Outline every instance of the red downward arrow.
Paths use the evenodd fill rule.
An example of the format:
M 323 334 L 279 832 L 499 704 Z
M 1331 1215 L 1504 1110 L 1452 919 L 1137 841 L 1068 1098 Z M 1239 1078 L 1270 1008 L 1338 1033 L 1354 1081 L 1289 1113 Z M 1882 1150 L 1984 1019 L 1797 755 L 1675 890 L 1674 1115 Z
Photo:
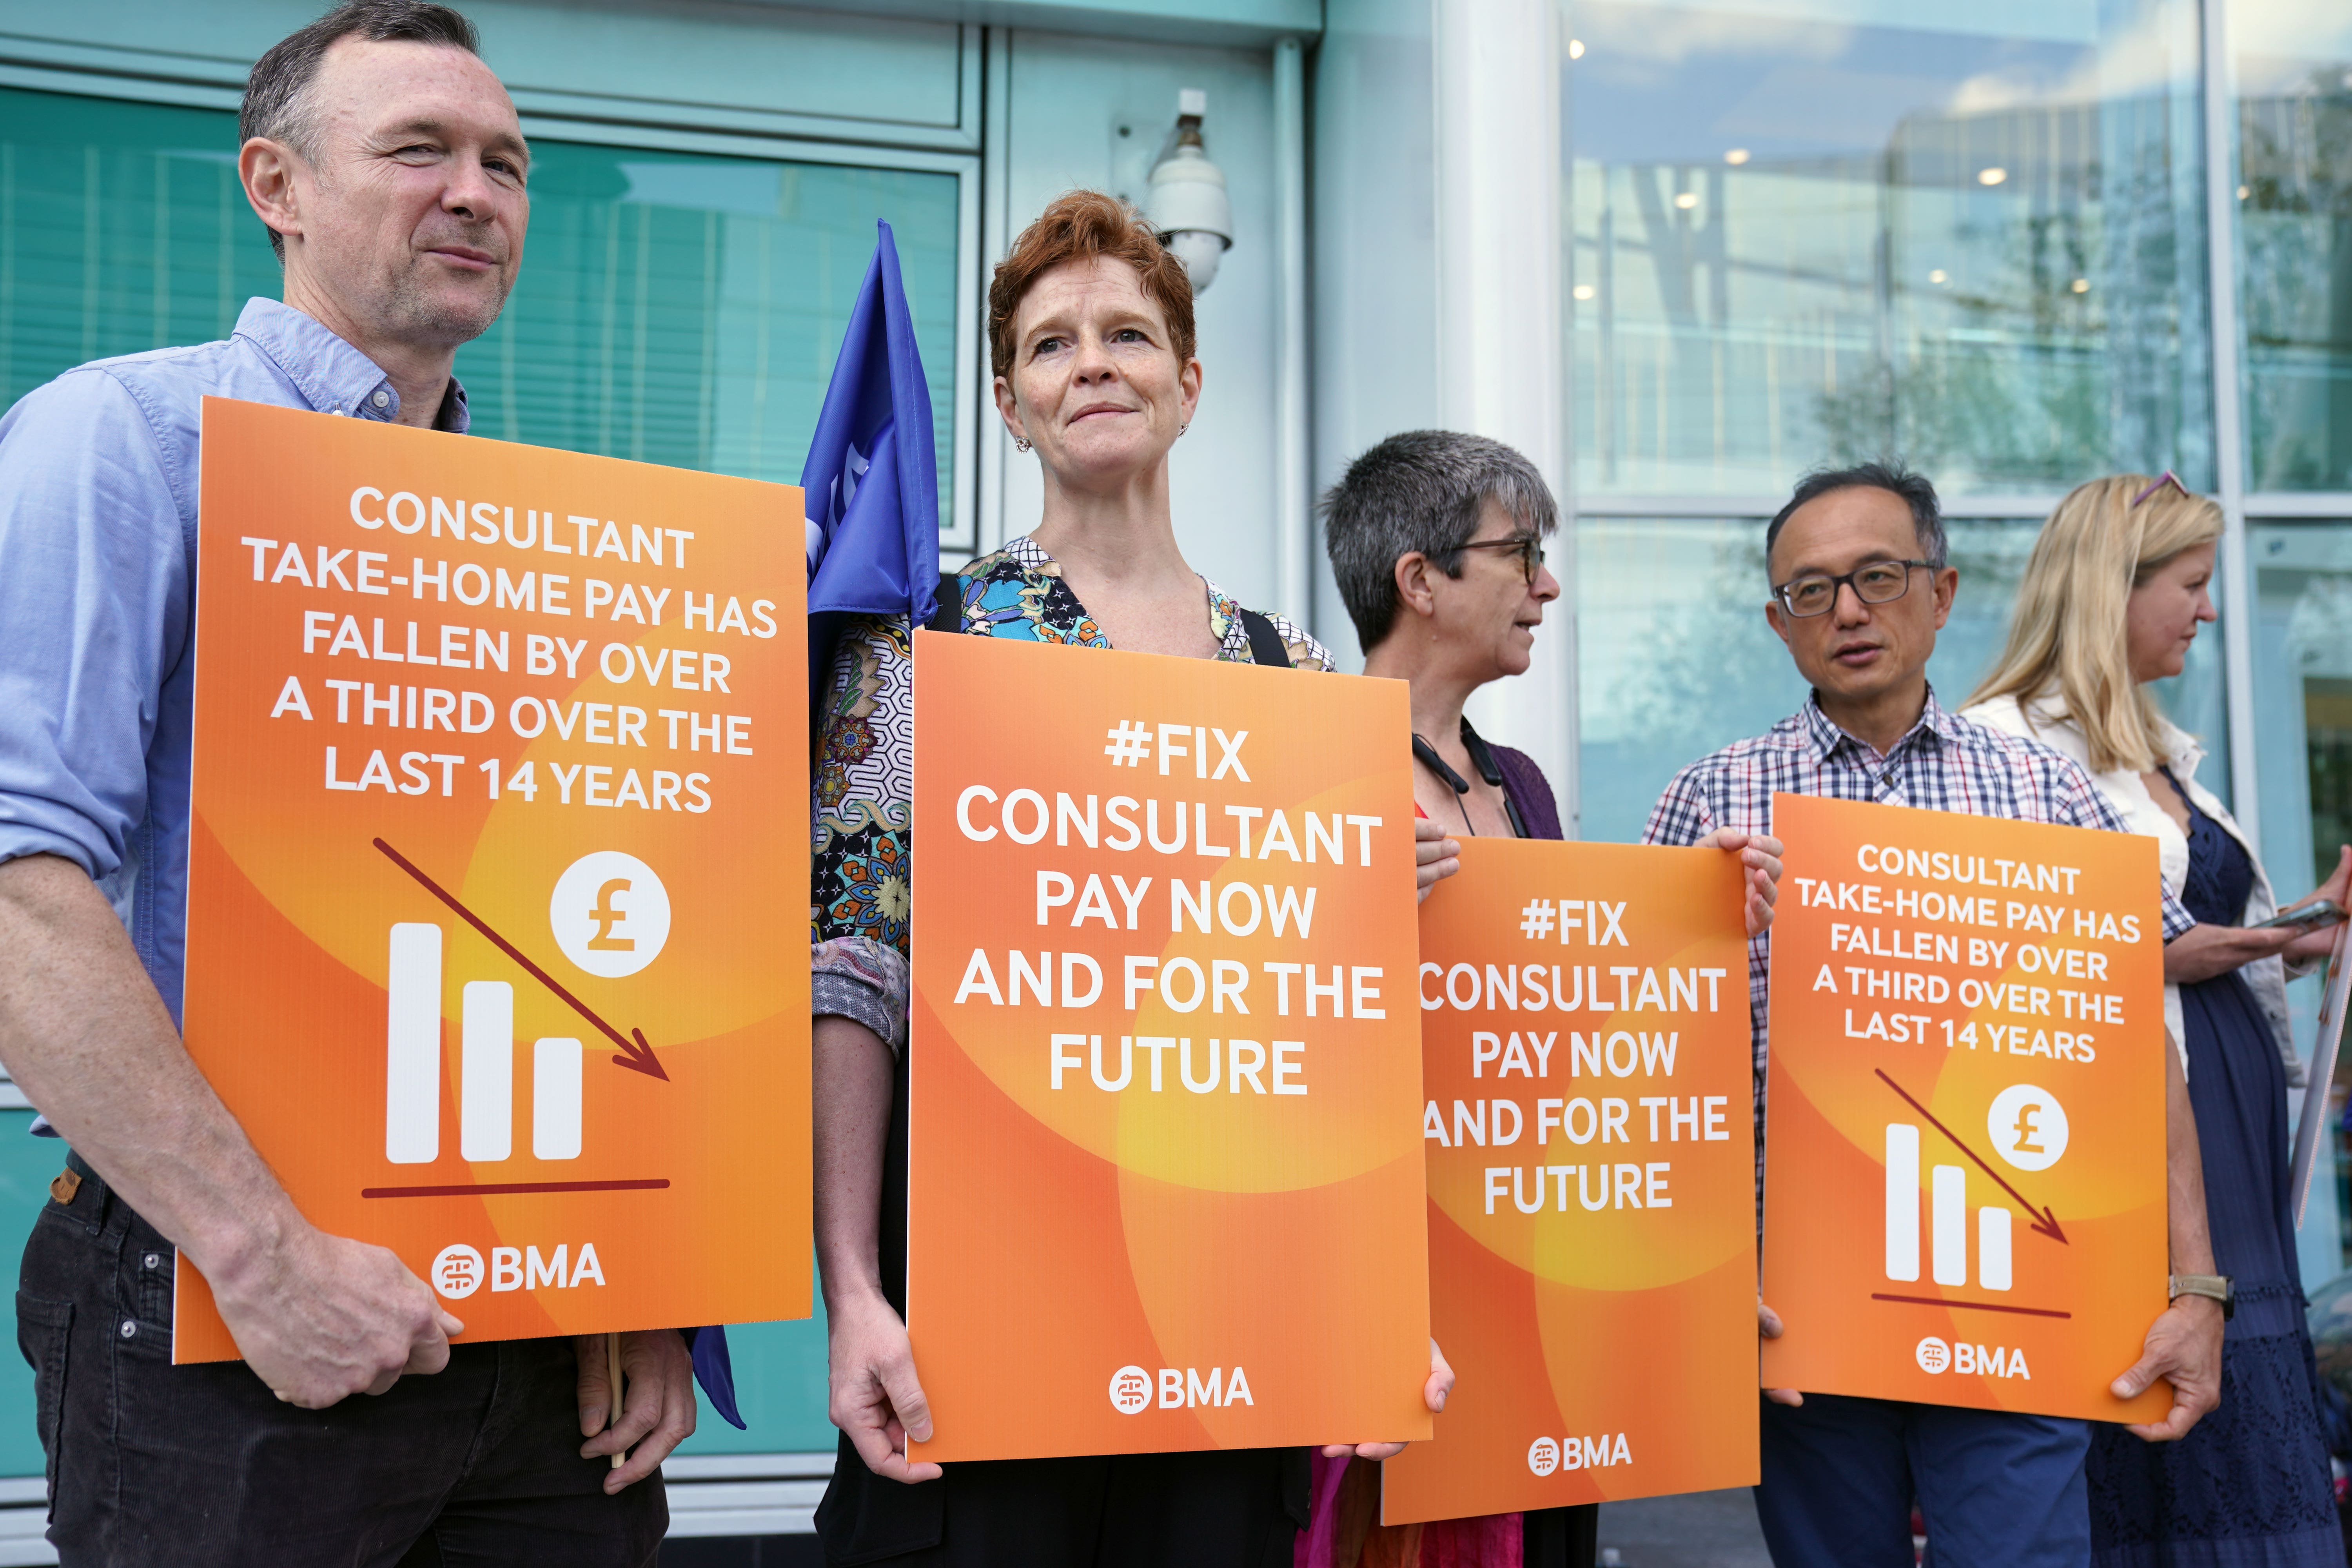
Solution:
M 639 1030 L 632 1029 L 633 1039 L 621 1034 L 427 875 L 379 837 L 372 841 L 378 849 L 551 992 L 613 1041 L 621 1050 L 611 1059 L 617 1065 L 667 1081 L 667 1076 Z
M 1899 1096 L 1972 1161 L 2033 1218 L 2029 1228 L 2066 1245 L 2067 1240 L 2053 1211 L 2047 1208 L 2038 1209 L 1920 1102 L 1897 1084 L 1882 1069 L 1875 1069 L 1877 1075 Z

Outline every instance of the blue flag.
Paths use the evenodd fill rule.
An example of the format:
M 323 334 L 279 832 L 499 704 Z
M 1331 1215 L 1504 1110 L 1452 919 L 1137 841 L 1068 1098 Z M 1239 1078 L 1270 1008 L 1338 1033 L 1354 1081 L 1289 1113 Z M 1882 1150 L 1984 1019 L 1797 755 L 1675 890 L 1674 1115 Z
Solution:
M 801 479 L 805 499 L 812 686 L 825 679 L 842 621 L 851 616 L 906 614 L 919 627 L 933 613 L 939 573 L 938 492 L 931 406 L 889 225 L 881 221 L 876 250 L 856 300 Z
M 843 621 L 857 616 L 906 614 L 918 627 L 933 614 L 939 574 L 938 498 L 931 406 L 889 225 L 880 221 L 877 248 L 857 295 L 802 475 L 805 497 L 811 679 L 813 689 L 825 679 Z M 690 1330 L 694 1372 L 717 1413 L 739 1428 L 746 1426 L 739 1412 L 724 1328 Z

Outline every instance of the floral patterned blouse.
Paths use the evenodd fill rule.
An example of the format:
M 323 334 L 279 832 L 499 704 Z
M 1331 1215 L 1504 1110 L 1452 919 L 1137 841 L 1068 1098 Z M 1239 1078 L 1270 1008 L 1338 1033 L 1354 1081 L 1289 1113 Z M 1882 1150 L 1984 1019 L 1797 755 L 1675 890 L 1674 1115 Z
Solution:
M 913 695 L 910 629 L 906 616 L 871 618 L 852 625 L 839 641 L 820 711 L 822 735 L 813 804 L 813 1011 L 860 1021 L 898 1050 L 904 1047 L 908 1018 Z M 965 632 L 1085 647 L 1109 647 L 1108 637 L 1070 590 L 1053 558 L 1025 535 L 971 563 L 961 573 Z M 1218 659 L 1248 664 L 1253 658 L 1238 601 L 1210 582 L 1210 630 L 1221 642 Z M 1288 620 L 1268 616 L 1297 668 L 1331 670 L 1335 664 L 1325 647 Z

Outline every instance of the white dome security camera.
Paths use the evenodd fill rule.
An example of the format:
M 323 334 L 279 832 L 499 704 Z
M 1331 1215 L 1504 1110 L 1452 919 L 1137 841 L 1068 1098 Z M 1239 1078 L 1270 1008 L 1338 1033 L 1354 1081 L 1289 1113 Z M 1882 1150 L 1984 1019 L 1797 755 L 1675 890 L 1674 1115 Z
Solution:
M 1203 89 L 1181 89 L 1176 146 L 1151 170 L 1146 213 L 1163 242 L 1185 266 L 1196 297 L 1213 282 L 1223 254 L 1233 243 L 1231 204 L 1223 173 L 1206 155 L 1200 131 L 1207 97 Z

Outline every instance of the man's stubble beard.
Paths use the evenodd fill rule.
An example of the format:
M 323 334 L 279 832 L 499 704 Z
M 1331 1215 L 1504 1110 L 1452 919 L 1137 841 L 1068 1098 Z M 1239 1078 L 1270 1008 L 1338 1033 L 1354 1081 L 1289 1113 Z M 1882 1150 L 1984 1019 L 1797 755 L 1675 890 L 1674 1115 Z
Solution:
M 384 326 L 401 340 L 456 346 L 478 338 L 495 323 L 511 289 L 512 274 L 501 271 L 483 275 L 485 282 L 494 287 L 496 292 L 457 299 L 425 285 L 422 269 L 434 264 L 422 254 L 411 252 L 406 266 L 390 279 L 384 300 Z

